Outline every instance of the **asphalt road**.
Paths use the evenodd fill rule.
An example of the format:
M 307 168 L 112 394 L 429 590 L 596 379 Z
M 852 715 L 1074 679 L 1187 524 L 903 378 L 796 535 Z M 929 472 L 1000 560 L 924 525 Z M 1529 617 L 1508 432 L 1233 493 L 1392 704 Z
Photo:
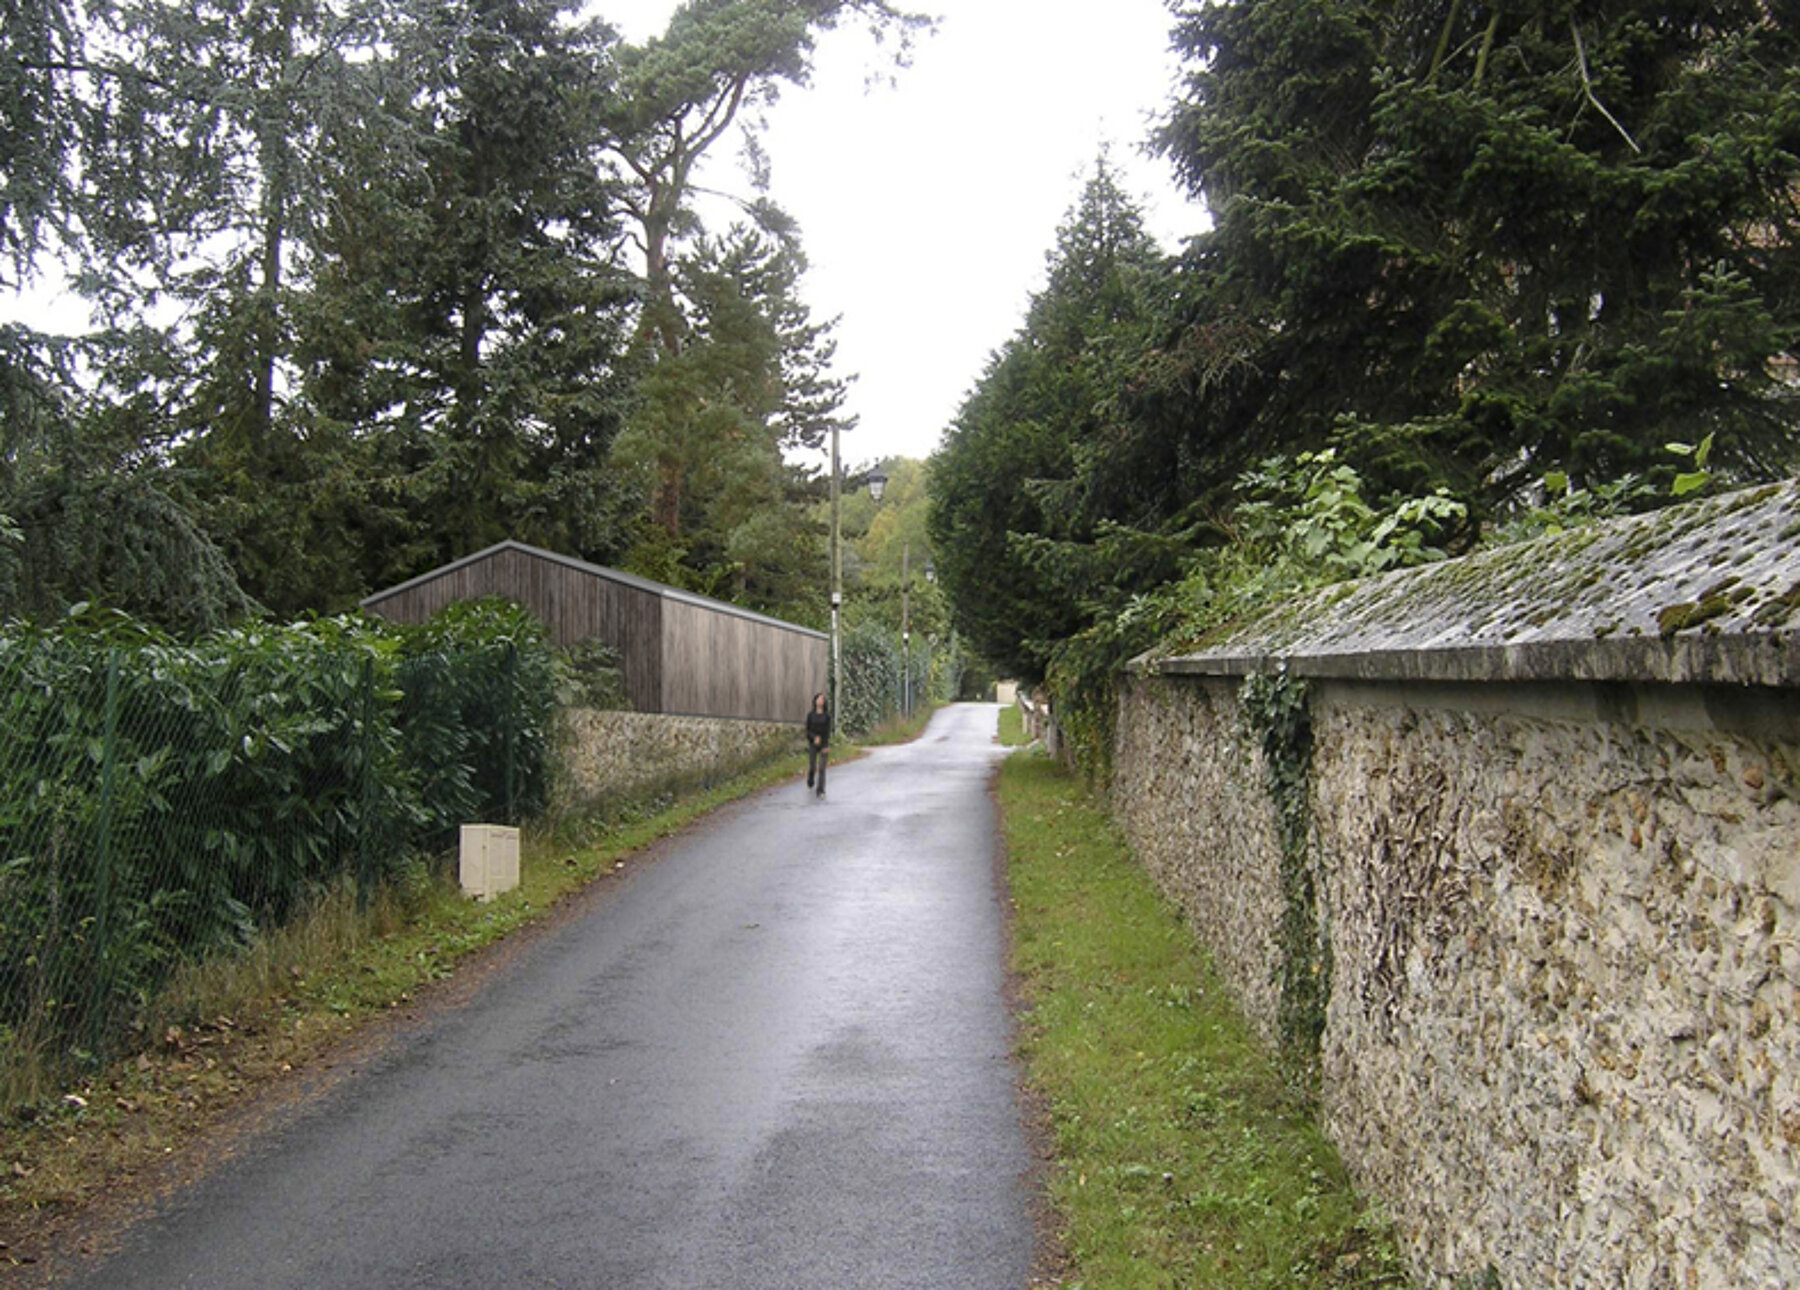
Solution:
M 823 804 L 796 782 L 727 809 L 481 990 L 470 1004 L 409 1037 L 302 1115 L 131 1230 L 119 1254 L 78 1284 L 97 1287 L 342 1287 L 879 1288 L 1025 1287 L 1033 1249 L 1028 1170 L 1002 986 L 1001 913 L 991 870 L 996 824 L 986 787 L 997 756 L 993 705 L 962 705 L 939 712 L 921 739 L 833 769 Z

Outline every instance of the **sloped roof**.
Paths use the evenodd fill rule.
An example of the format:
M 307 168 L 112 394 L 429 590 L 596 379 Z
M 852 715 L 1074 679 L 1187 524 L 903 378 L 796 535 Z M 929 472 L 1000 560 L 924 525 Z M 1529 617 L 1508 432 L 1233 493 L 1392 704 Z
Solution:
M 372 593 L 359 603 L 366 610 L 387 599 L 503 552 L 514 551 L 671 600 L 824 639 L 828 638 L 826 633 L 749 610 L 736 605 L 516 541 L 506 540 L 388 588 Z

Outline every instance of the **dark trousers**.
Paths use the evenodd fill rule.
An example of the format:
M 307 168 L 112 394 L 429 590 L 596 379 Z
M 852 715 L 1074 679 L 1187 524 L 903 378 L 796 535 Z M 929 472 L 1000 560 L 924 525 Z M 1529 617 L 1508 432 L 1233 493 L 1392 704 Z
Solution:
M 825 789 L 826 766 L 828 759 L 828 746 L 809 744 L 809 764 L 807 782 L 809 787 L 814 786 L 816 777 L 817 790 L 822 794 Z

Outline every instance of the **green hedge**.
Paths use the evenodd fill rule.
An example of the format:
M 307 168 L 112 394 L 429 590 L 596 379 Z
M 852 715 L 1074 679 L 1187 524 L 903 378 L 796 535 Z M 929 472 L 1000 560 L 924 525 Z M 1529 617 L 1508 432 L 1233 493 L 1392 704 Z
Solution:
M 546 800 L 553 657 L 535 620 L 517 606 L 487 602 L 456 607 L 424 627 L 401 628 L 358 616 L 239 628 L 179 644 L 119 615 L 84 613 L 53 629 L 13 628 L 0 638 L 0 1048 L 96 1057 L 116 1046 L 176 964 L 253 941 L 333 884 L 353 879 L 365 895 L 393 874 L 407 855 L 448 845 L 460 823 L 475 819 L 517 821 Z
M 843 663 L 836 727 L 848 736 L 862 735 L 901 711 L 903 696 L 903 652 L 901 634 L 876 622 L 865 621 L 845 629 L 841 644 Z M 947 644 L 922 641 L 915 635 L 905 669 L 911 672 L 911 695 L 915 710 L 932 702 L 946 702 L 958 697 L 967 661 L 958 639 L 953 636 Z

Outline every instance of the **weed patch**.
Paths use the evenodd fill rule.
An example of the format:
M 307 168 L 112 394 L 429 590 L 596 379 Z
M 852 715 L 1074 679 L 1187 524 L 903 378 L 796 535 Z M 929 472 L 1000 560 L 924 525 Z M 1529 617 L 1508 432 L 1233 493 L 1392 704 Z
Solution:
M 1205 952 L 1128 854 L 1103 811 L 1074 778 L 1043 755 L 1019 754 L 1006 761 L 1000 783 L 1014 916 L 1013 955 L 1024 1007 L 1021 1041 L 1031 1083 L 1050 1115 L 1056 1155 L 1049 1188 L 1072 1269 L 1069 1287 L 1387 1287 L 1407 1285 L 1390 1232 L 1358 1203 L 1332 1146 L 1227 997 Z

